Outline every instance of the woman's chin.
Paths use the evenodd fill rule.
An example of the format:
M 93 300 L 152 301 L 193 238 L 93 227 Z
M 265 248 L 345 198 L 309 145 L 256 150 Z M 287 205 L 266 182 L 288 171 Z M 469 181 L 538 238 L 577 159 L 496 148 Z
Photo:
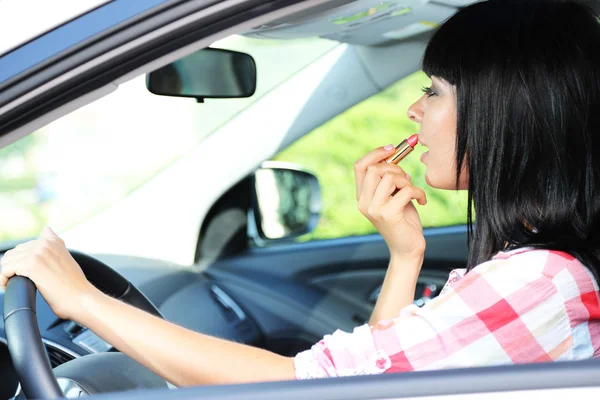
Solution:
M 440 179 L 436 180 L 435 177 L 431 177 L 426 170 L 425 175 L 425 181 L 427 185 L 433 188 L 438 189 L 443 189 L 448 190 L 455 189 L 450 182 L 444 182 L 443 179 L 440 183 Z
M 426 171 L 425 176 L 425 180 L 426 184 L 432 187 L 434 186 L 432 184 L 427 173 Z
M 428 169 L 427 167 L 424 178 L 427 185 L 433 188 L 437 188 L 441 189 L 440 183 L 439 179 L 436 179 L 436 176 L 431 174 L 432 173 L 428 173 Z

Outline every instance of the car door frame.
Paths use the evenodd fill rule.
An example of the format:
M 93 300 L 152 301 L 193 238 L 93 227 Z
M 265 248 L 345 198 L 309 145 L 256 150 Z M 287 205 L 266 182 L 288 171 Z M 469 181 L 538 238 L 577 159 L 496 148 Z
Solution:
M 160 399 L 181 400 L 193 399 L 268 400 L 317 398 L 323 400 L 404 399 L 433 398 L 441 400 L 464 399 L 467 394 L 469 399 L 500 399 L 510 395 L 514 399 L 544 398 L 549 395 L 578 398 L 589 398 L 600 393 L 600 364 L 596 359 L 572 362 L 513 365 L 375 375 L 249 384 L 184 388 L 174 391 L 163 390 L 100 395 L 98 400 L 135 400 L 141 395 L 148 400 Z

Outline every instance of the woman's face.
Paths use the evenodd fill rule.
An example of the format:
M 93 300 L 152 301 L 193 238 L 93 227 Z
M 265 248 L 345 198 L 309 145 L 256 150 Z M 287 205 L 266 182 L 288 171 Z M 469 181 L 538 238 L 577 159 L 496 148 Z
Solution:
M 420 143 L 429 149 L 420 159 L 426 167 L 426 173 L 425 177 L 427 184 L 433 187 L 443 189 L 456 189 L 456 165 L 455 161 L 456 145 L 457 118 L 456 95 L 455 87 L 442 79 L 432 76 L 430 89 L 420 99 L 410 106 L 407 112 L 409 118 L 421 125 L 418 133 Z M 460 177 L 459 189 L 467 189 L 467 174 L 464 167 Z

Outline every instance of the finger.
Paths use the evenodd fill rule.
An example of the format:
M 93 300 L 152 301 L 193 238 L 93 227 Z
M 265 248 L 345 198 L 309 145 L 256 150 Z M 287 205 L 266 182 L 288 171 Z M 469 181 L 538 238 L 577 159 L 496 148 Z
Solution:
M 382 206 L 382 213 L 395 212 L 402 211 L 411 200 L 417 200 L 418 204 L 425 205 L 427 202 L 426 195 L 423 190 L 415 186 L 407 186 L 402 189 L 391 198 L 387 203 Z
M 367 172 L 363 184 L 363 190 L 359 196 L 359 200 L 363 195 L 370 202 L 383 176 L 387 174 L 390 174 L 398 177 L 397 181 L 400 186 L 399 189 L 405 185 L 401 185 L 401 182 L 405 182 L 405 184 L 410 184 L 410 182 L 406 177 L 406 173 L 399 167 L 393 164 L 383 163 L 372 165 L 367 168 Z
M 20 258 L 24 256 L 28 256 L 32 254 L 39 245 L 39 240 L 34 240 L 29 242 L 23 243 L 12 249 L 6 252 L 2 259 L 4 263 L 5 262 L 12 262 L 13 259 Z
M 373 194 L 380 182 L 382 177 L 377 171 L 376 169 L 371 167 L 367 168 L 367 172 L 363 181 L 363 185 L 361 191 L 359 195 L 358 202 L 359 210 L 364 213 L 370 204 Z
M 399 174 L 404 176 L 408 175 L 401 167 L 395 164 L 391 163 L 377 163 L 367 166 L 367 173 L 369 169 L 370 169 L 377 173 L 382 177 L 386 173 L 390 173 Z
M 4 256 L 0 261 L 1 268 L 0 269 L 0 286 L 5 288 L 8 281 L 12 276 L 16 275 L 16 271 L 15 269 L 18 264 L 18 258 L 12 258 L 12 260 L 6 260 Z M 17 260 L 17 262 L 13 261 Z
M 7 262 L 8 260 L 16 255 L 23 253 L 25 251 L 23 245 L 24 244 L 21 244 L 14 248 L 5 252 L 0 262 L 3 263 Z
M 0 287 L 5 289 L 8 282 L 12 277 L 17 276 L 23 276 L 28 277 L 28 274 L 23 272 L 21 268 L 27 261 L 27 256 L 23 255 L 11 258 L 9 262 L 3 263 L 0 270 Z
M 393 153 L 395 146 L 390 144 L 385 146 L 379 147 L 368 153 L 356 162 L 354 166 L 356 187 L 356 198 L 358 199 L 360 194 L 362 190 L 363 181 L 367 172 L 367 168 L 371 165 L 378 163 L 382 161 Z
M 0 261 L 1 270 L 2 272 L 8 269 L 12 270 L 18 274 L 18 269 L 19 263 L 31 256 L 30 253 L 23 252 L 21 253 L 6 254 Z
M 30 251 L 31 249 L 32 248 L 38 245 L 39 245 L 40 241 L 39 239 L 35 239 L 27 242 L 22 243 L 18 245 L 14 248 L 8 251 L 7 254 L 10 253 L 18 253 Z
M 54 232 L 49 226 L 45 226 L 42 230 L 40 234 L 40 238 L 49 239 L 53 239 L 56 235 Z
M 382 178 L 374 193 L 370 204 L 374 207 L 379 207 L 386 203 L 390 198 L 396 191 L 412 184 L 406 176 L 402 174 L 398 174 L 386 173 Z
M 14 255 L 14 253 L 6 252 L 2 257 L 0 260 L 0 274 L 4 265 L 7 264 Z
M 0 261 L 0 265 L 4 268 L 5 265 L 14 266 L 14 270 L 16 274 L 20 274 L 25 273 L 25 270 L 21 268 L 21 265 L 27 261 L 27 259 L 35 255 L 42 256 L 45 261 L 55 261 L 57 258 L 56 250 L 50 242 L 43 240 L 35 240 L 18 245 L 13 249 L 5 253 L 5 254 Z
M 60 246 L 64 246 L 64 243 L 62 239 L 54 232 L 50 226 L 46 226 L 42 231 L 40 237 L 41 238 L 50 242 L 51 243 L 56 244 Z

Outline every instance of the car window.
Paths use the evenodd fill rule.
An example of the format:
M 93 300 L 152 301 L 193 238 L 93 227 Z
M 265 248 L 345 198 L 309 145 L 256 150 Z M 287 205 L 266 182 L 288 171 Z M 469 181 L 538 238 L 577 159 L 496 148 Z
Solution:
M 214 43 L 211 47 L 242 51 L 251 55 L 257 63 L 257 86 L 255 94 L 249 98 L 208 100 L 200 106 L 192 99 L 157 96 L 147 92 L 144 75 L 118 86 L 118 90 L 54 122 L 0 150 L 0 247 L 10 246 L 9 242 L 24 240 L 37 235 L 47 223 L 60 234 L 68 231 L 118 203 L 200 144 L 202 140 L 269 93 L 274 88 L 338 45 L 337 42 L 316 38 L 283 41 L 279 40 L 255 39 L 234 35 Z M 140 223 L 133 218 L 119 221 L 123 225 Z M 169 135 L 168 140 L 163 139 L 167 131 Z
M 430 79 L 422 72 L 417 72 L 399 81 L 385 90 L 351 108 L 303 137 L 274 157 L 274 160 L 294 163 L 299 165 L 316 176 L 320 182 L 323 208 L 317 228 L 312 232 L 297 239 L 301 241 L 336 238 L 376 233 L 376 229 L 357 209 L 353 168 L 355 162 L 365 154 L 376 147 L 391 143 L 395 145 L 407 137 L 419 131 L 418 125 L 407 118 L 407 108 L 422 95 L 421 87 L 430 85 Z M 466 192 L 433 189 L 426 184 L 424 178 L 425 166 L 418 160 L 425 149 L 418 145 L 414 152 L 401 162 L 401 166 L 411 175 L 414 184 L 424 189 L 429 203 L 425 206 L 417 206 L 424 227 L 438 227 L 465 224 L 467 204 Z

